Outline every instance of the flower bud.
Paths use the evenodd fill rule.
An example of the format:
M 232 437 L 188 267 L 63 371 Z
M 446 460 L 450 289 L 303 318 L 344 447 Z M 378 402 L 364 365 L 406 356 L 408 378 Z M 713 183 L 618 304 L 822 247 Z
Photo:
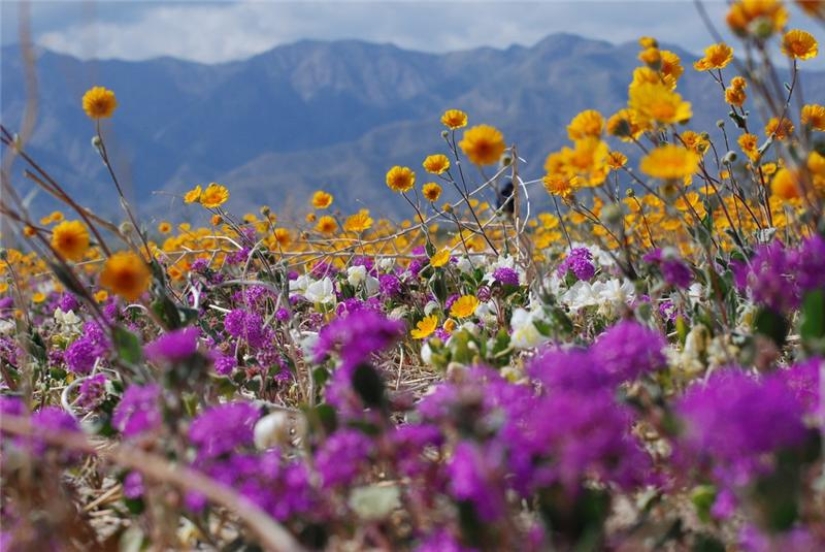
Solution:
M 91 140 L 91 144 L 95 149 L 99 149 L 102 145 L 102 141 L 99 135 L 95 135 Z

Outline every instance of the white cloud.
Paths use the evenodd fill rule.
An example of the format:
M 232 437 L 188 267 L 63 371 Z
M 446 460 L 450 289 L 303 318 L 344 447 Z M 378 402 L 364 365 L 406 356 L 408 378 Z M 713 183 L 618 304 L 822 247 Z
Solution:
M 481 1 L 472 0 L 430 1 L 385 0 L 361 1 L 290 1 L 136 2 L 111 0 L 101 3 L 83 2 L 59 3 L 35 2 L 33 11 L 37 42 L 45 47 L 84 58 L 110 58 L 141 60 L 164 55 L 208 63 L 246 58 L 280 45 L 303 39 L 331 40 L 352 38 L 381 43 L 390 42 L 407 49 L 440 52 L 474 48 L 480 46 L 506 47 L 512 44 L 531 45 L 552 33 L 564 31 L 618 43 L 635 40 L 646 34 L 697 53 L 713 41 L 692 0 L 519 1 L 515 0 Z M 721 30 L 724 26 L 725 1 L 704 2 L 710 17 Z

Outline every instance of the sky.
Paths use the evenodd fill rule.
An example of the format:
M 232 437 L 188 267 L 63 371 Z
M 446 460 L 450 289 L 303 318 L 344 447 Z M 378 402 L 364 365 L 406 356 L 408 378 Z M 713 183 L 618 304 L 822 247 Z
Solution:
M 187 1 L 69 0 L 54 1 L 32 0 L 30 6 L 32 31 L 35 42 L 50 49 L 83 58 L 140 60 L 168 56 L 205 63 L 217 63 L 247 58 L 280 45 L 304 39 L 358 39 L 380 43 L 392 43 L 406 49 L 431 52 L 463 50 L 483 46 L 502 48 L 515 44 L 531 46 L 553 32 L 568 32 L 615 43 L 634 41 L 644 34 L 697 53 L 715 41 L 700 17 L 694 0 L 559 0 L 525 1 L 417 0 L 317 1 L 239 0 Z M 4 0 L 0 4 L 3 45 L 17 41 L 20 16 L 20 1 Z M 721 0 L 703 0 L 703 4 L 712 21 L 722 30 L 727 4 Z M 794 10 L 792 25 L 823 34 Z M 825 69 L 822 59 L 810 63 L 809 68 Z

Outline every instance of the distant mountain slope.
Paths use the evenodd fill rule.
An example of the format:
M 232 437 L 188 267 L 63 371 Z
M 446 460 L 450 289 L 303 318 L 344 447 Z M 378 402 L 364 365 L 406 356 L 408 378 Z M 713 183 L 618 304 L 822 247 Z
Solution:
M 266 203 L 274 208 L 305 201 L 312 190 L 324 188 L 337 195 L 336 205 L 346 211 L 366 204 L 392 214 L 404 207 L 383 184 L 385 170 L 394 164 L 407 164 L 418 169 L 424 156 L 444 149 L 438 117 L 445 108 L 461 108 L 469 113 L 472 124 L 484 122 L 498 126 L 528 162 L 522 173 L 529 179 L 541 176 L 544 157 L 566 141 L 565 124 L 580 110 L 594 107 L 606 115 L 623 106 L 639 48 L 635 44 L 615 45 L 558 33 L 529 48 L 516 46 L 503 50 L 485 48 L 439 55 L 407 51 L 394 46 L 352 41 L 325 42 L 305 41 L 279 47 L 243 61 L 209 65 L 164 58 L 141 62 L 85 61 L 41 50 L 37 65 L 39 80 L 39 119 L 30 147 L 35 156 L 86 203 L 107 213 L 117 208 L 103 167 L 89 143 L 94 127 L 80 109 L 80 98 L 87 88 L 98 83 L 116 91 L 119 104 L 114 120 L 104 122 L 104 130 L 118 171 L 133 199 L 144 212 L 170 209 L 169 193 L 179 193 L 200 182 L 219 181 L 231 187 L 233 210 L 244 211 Z M 715 131 L 714 121 L 727 116 L 712 80 L 689 69 L 695 56 L 676 50 L 687 70 L 678 88 L 695 106 L 691 129 Z M 2 49 L 2 122 L 17 129 L 25 100 L 24 79 L 19 51 L 12 46 Z M 806 74 L 806 90 L 823 90 L 825 73 Z

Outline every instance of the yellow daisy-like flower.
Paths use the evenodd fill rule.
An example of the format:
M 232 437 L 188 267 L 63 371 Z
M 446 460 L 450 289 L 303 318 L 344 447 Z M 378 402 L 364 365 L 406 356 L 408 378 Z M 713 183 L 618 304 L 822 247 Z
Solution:
M 63 213 L 60 211 L 53 211 L 49 216 L 43 217 L 40 221 L 41 224 L 45 225 L 62 222 L 65 218 Z
M 453 130 L 467 126 L 468 118 L 466 113 L 457 109 L 452 109 L 445 111 L 441 118 L 441 122 L 448 128 Z
M 479 300 L 475 296 L 469 295 L 465 295 L 458 298 L 452 305 L 450 309 L 450 315 L 456 318 L 466 318 L 472 316 L 480 304 Z
M 780 32 L 785 26 L 788 19 L 788 13 L 782 2 L 778 0 L 740 0 L 731 5 L 726 18 L 727 23 L 733 32 L 739 36 L 746 36 L 759 29 L 762 34 L 761 38 L 767 38 L 763 35 L 767 33 Z
M 435 154 L 427 157 L 423 162 L 423 166 L 426 171 L 430 173 L 439 175 L 450 169 L 450 162 L 446 155 L 440 154 Z
M 83 109 L 89 118 L 94 119 L 108 118 L 111 117 L 118 104 L 114 92 L 98 85 L 86 91 L 82 99 L 82 105 Z
M 662 57 L 661 52 L 657 47 L 649 47 L 640 52 L 637 58 L 649 67 L 657 71 L 661 68 Z
M 451 254 L 449 249 L 444 249 L 434 254 L 430 259 L 430 265 L 436 268 L 441 267 L 447 264 L 450 260 Z
M 814 130 L 825 131 L 825 106 L 814 104 L 803 105 L 800 115 L 800 121 L 803 126 L 808 126 Z
M 96 302 L 101 303 L 105 301 L 109 298 L 109 293 L 105 290 L 100 290 L 96 292 L 95 292 L 94 296 L 93 296 Z
M 209 184 L 205 190 L 201 194 L 199 200 L 202 205 L 207 208 L 217 208 L 224 204 L 229 199 L 229 192 L 227 188 L 214 182 Z
M 789 200 L 799 198 L 801 194 L 798 182 L 798 176 L 786 168 L 782 168 L 777 171 L 771 182 L 771 194 L 783 200 Z
M 202 188 L 199 184 L 196 187 L 189 191 L 184 195 L 184 202 L 188 204 L 190 203 L 199 202 L 202 192 Z
M 700 134 L 690 130 L 683 132 L 680 136 L 681 140 L 685 147 L 698 154 L 702 155 L 706 152 L 710 145 L 707 134 Z
M 318 221 L 315 228 L 319 232 L 325 234 L 332 234 L 337 230 L 338 226 L 337 221 L 331 216 L 322 216 Z
M 814 36 L 807 32 L 799 29 L 793 29 L 784 34 L 781 46 L 781 51 L 791 59 L 804 60 L 812 59 L 818 55 L 818 44 Z
M 558 174 L 548 174 L 541 180 L 548 193 L 566 200 L 572 196 L 573 192 L 572 180 Z
M 668 180 L 673 179 L 682 179 L 691 175 L 698 169 L 700 158 L 697 154 L 683 147 L 672 144 L 667 144 L 652 151 L 640 161 L 640 170 L 651 177 Z
M 631 141 L 638 138 L 644 130 L 643 126 L 640 124 L 638 115 L 633 109 L 621 109 L 609 118 L 606 124 L 607 132 L 609 135 L 618 137 L 624 141 Z
M 52 247 L 63 257 L 72 261 L 78 261 L 83 258 L 90 245 L 90 239 L 89 232 L 85 225 L 79 221 L 66 221 L 59 224 L 53 229 L 51 243 Z
M 741 87 L 735 86 L 733 84 L 725 89 L 725 99 L 726 103 L 739 107 L 743 106 L 747 96 L 744 90 L 744 86 Z
M 148 289 L 151 282 L 151 272 L 149 268 L 141 257 L 132 252 L 119 252 L 110 257 L 106 262 L 100 276 L 100 285 L 129 301 L 135 301 Z
M 313 212 L 310 212 L 305 215 L 305 221 L 310 224 L 315 223 L 317 219 L 317 215 Z
M 436 329 L 438 324 L 438 318 L 434 315 L 426 317 L 417 323 L 415 329 L 411 330 L 410 334 L 413 339 L 423 340 L 430 336 Z
M 172 224 L 166 221 L 162 221 L 164 222 L 159 223 L 157 229 L 158 227 L 158 231 L 162 234 L 168 234 L 172 229 Z
M 609 151 L 607 159 L 607 163 L 608 167 L 612 170 L 616 170 L 621 168 L 626 165 L 628 160 L 626 156 L 622 153 L 617 151 Z
M 825 192 L 825 156 L 820 155 L 817 151 L 811 151 L 808 157 L 806 165 L 812 176 L 814 186 L 819 193 Z
M 721 69 L 727 66 L 733 60 L 733 49 L 723 42 L 706 47 L 704 53 L 704 57 L 694 62 L 693 67 L 698 71 L 706 71 L 714 69 Z
M 668 50 L 661 50 L 661 66 L 659 70 L 666 82 L 672 82 L 675 87 L 675 83 L 684 72 L 684 69 L 681 64 L 681 60 L 677 54 Z
M 658 42 L 655 38 L 647 36 L 643 36 L 638 39 L 639 44 L 643 49 L 654 48 L 658 48 Z
M 446 319 L 442 327 L 446 333 L 451 334 L 454 332 L 457 326 L 457 322 L 453 319 Z
M 796 4 L 806 13 L 811 16 L 820 19 L 825 20 L 825 2 L 822 0 L 796 0 Z
M 331 206 L 334 199 L 332 195 L 324 191 L 317 191 L 313 194 L 312 201 L 312 206 L 316 209 L 325 209 Z
M 740 136 L 737 141 L 740 147 L 745 154 L 752 162 L 756 162 L 760 158 L 758 143 L 758 136 L 748 133 Z
M 409 191 L 414 187 L 415 179 L 415 174 L 409 167 L 395 166 L 386 173 L 386 183 L 389 188 L 394 191 L 403 193 Z
M 33 226 L 26 224 L 23 229 L 23 234 L 26 238 L 30 238 L 35 236 L 37 233 L 37 231 Z
M 506 149 L 506 145 L 502 133 L 497 129 L 489 125 L 479 125 L 466 130 L 459 146 L 472 163 L 479 165 L 488 165 L 497 163 Z
M 361 211 L 348 217 L 344 223 L 344 230 L 359 233 L 364 231 L 372 227 L 374 221 L 369 215 L 369 210 L 363 208 Z
M 33 303 L 38 304 L 44 302 L 46 299 L 46 294 L 42 292 L 37 292 L 32 295 L 31 299 Z
M 794 126 L 790 120 L 784 117 L 781 121 L 778 118 L 774 117 L 770 119 L 765 127 L 765 132 L 766 136 L 773 136 L 774 139 L 779 140 L 783 140 L 789 137 L 794 131 Z
M 442 193 L 442 189 L 440 185 L 434 182 L 426 183 L 422 188 L 422 194 L 429 202 L 433 203 L 439 199 Z
M 291 234 L 289 230 L 285 228 L 276 228 L 273 232 L 273 240 L 279 247 L 283 248 L 288 247 L 292 240 Z
M 663 124 L 683 123 L 692 117 L 691 103 L 682 100 L 679 94 L 671 90 L 665 84 L 643 83 L 636 86 L 631 86 L 629 93 L 629 105 L 639 116 L 642 121 L 654 121 Z
M 569 138 L 574 141 L 588 137 L 600 137 L 603 131 L 605 124 L 603 117 L 597 110 L 585 110 L 576 115 L 571 121 L 567 128 Z

